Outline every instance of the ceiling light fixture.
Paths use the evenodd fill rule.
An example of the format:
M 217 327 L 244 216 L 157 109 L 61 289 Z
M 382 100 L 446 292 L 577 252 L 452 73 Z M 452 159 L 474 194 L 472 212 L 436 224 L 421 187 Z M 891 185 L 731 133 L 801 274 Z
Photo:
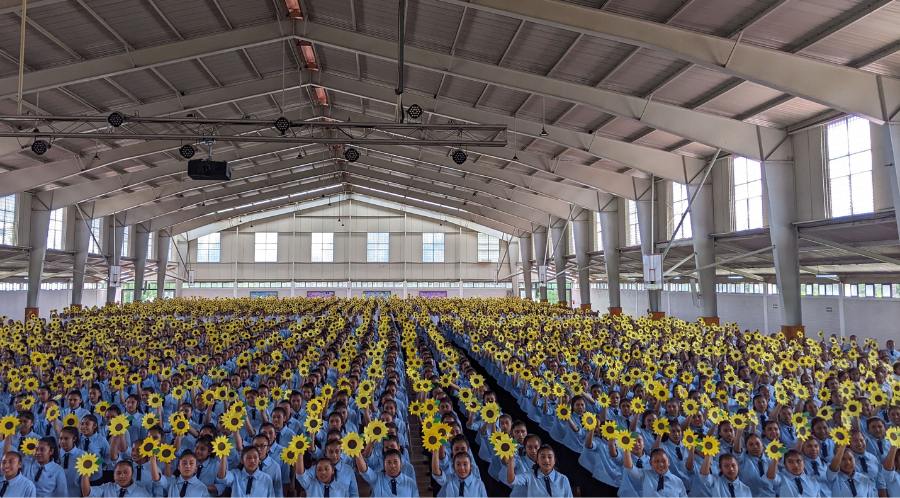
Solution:
M 465 163 L 467 159 L 467 153 L 461 149 L 455 149 L 451 155 L 452 160 L 457 164 L 461 165 Z
M 349 147 L 344 152 L 344 156 L 347 161 L 352 163 L 357 161 L 360 157 L 359 152 L 355 148 Z
M 181 156 L 186 159 L 190 159 L 194 156 L 196 152 L 193 146 L 189 144 L 185 144 L 180 147 L 178 151 Z
M 118 112 L 113 112 L 108 116 L 107 121 L 111 126 L 117 128 L 123 125 L 126 120 L 126 118 L 122 113 Z

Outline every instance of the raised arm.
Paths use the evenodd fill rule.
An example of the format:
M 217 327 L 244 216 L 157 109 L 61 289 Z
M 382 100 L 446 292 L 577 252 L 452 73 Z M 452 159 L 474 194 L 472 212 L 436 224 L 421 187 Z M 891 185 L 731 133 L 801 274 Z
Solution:
M 833 472 L 838 472 L 840 468 L 841 462 L 843 458 L 843 455 L 846 449 L 846 445 L 836 445 L 834 455 L 829 466 L 829 470 Z
M 442 472 L 440 467 L 439 456 L 439 451 L 435 450 L 437 451 L 432 451 L 431 460 L 431 472 L 433 476 L 441 476 Z
M 706 476 L 710 474 L 712 457 L 711 455 L 705 455 L 701 466 L 700 473 L 702 476 Z

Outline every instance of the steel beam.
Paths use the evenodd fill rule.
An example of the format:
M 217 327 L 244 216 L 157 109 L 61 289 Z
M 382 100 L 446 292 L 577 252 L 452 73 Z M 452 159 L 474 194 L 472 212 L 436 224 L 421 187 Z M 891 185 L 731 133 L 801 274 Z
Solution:
M 800 231 L 799 236 L 800 238 L 817 244 L 823 246 L 860 256 L 891 265 L 900 266 L 900 260 L 871 251 L 863 248 L 859 248 L 849 245 L 808 234 Z
M 442 0 L 446 2 L 497 14 L 653 49 L 696 64 L 820 103 L 847 113 L 860 115 L 879 123 L 889 121 L 900 105 L 900 80 L 893 78 L 707 34 L 554 0 Z

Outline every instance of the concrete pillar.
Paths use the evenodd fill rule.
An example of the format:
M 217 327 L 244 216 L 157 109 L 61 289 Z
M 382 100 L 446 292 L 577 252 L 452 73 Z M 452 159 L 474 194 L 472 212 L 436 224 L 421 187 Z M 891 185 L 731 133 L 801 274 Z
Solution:
M 83 303 L 83 294 L 86 271 L 86 267 L 91 236 L 90 231 L 91 219 L 82 214 L 80 210 L 76 209 L 69 212 L 74 213 L 74 246 L 75 250 L 73 268 L 73 277 L 71 303 L 74 308 L 80 308 Z
M 25 318 L 39 315 L 39 296 L 42 277 L 42 273 L 46 252 L 51 210 L 36 198 L 32 196 L 30 219 L 29 244 L 30 248 L 28 274 L 28 286 L 26 300 Z
M 532 243 L 532 238 L 530 234 L 520 236 L 519 241 L 520 255 L 522 270 L 523 271 L 522 278 L 525 289 L 525 299 L 529 300 L 533 299 L 532 284 L 532 262 L 531 264 L 533 250 Z
M 546 227 L 540 227 L 533 231 L 534 249 L 535 259 L 539 269 L 539 278 L 540 276 L 540 267 L 548 267 L 548 235 Z M 546 281 L 541 281 L 539 285 L 539 296 L 540 302 L 548 302 Z
M 655 254 L 655 226 L 659 222 L 654 217 L 653 213 L 654 203 L 650 200 L 637 200 L 636 203 L 640 235 L 641 239 L 640 243 L 642 255 L 645 256 Z M 661 309 L 660 304 L 661 290 L 648 290 L 649 304 L 651 314 L 655 317 L 660 317 L 665 315 Z
M 183 284 L 188 278 L 188 270 L 186 266 L 189 246 L 188 241 L 181 238 L 177 238 L 175 243 L 176 253 L 173 258 L 176 262 L 176 266 L 178 267 L 175 294 L 176 297 L 181 297 L 183 290 Z M 352 288 L 348 286 L 348 296 L 349 298 Z M 236 291 L 237 284 L 235 281 L 235 293 Z
M 117 266 L 121 264 L 122 245 L 122 240 L 124 236 L 124 216 L 113 215 L 108 217 L 107 226 L 107 250 L 109 265 L 113 266 Z M 116 294 L 118 287 L 115 287 L 107 275 L 107 291 L 106 304 L 115 304 Z
M 161 230 L 157 232 L 156 246 L 157 250 L 157 286 L 156 295 L 157 299 L 161 299 L 165 296 L 164 292 L 166 275 L 166 268 L 169 260 L 169 256 L 171 241 L 170 237 Z
M 787 336 L 794 337 L 803 334 L 800 292 L 798 236 L 796 228 L 793 224 L 796 220 L 796 208 L 794 196 L 795 185 L 792 161 L 765 161 L 762 168 L 769 215 L 769 229 L 774 255 L 776 275 L 783 320 L 782 329 Z
M 574 239 L 580 300 L 580 308 L 591 310 L 590 285 L 590 257 L 588 253 L 591 248 L 591 242 L 593 229 L 592 216 L 592 211 L 584 210 L 577 215 L 573 221 Z
M 699 271 L 700 299 L 703 319 L 708 323 L 718 323 L 716 287 L 716 268 L 712 266 L 715 262 L 715 243 L 711 236 L 714 231 L 713 191 L 711 183 L 703 185 L 687 185 L 689 199 L 697 192 L 690 210 L 692 237 L 696 267 L 708 267 Z
M 566 256 L 568 253 L 568 247 L 567 220 L 553 217 L 551 221 L 551 236 L 552 250 L 556 272 L 556 280 L 558 292 L 558 300 L 560 305 L 567 306 L 569 303 L 566 286 L 567 281 L 565 268 L 566 264 Z
M 622 314 L 619 273 L 619 222 L 618 211 L 614 210 L 600 212 L 601 234 L 605 265 L 606 269 L 608 285 L 608 309 L 611 314 Z
M 891 183 L 891 189 L 895 214 L 895 220 L 897 224 L 898 236 L 900 236 L 900 174 L 898 174 L 898 165 L 900 165 L 900 123 L 889 123 L 882 126 L 885 134 L 885 140 L 888 146 L 889 154 L 885 154 L 885 165 L 889 165 L 889 171 Z M 876 156 L 876 151 L 873 149 L 873 161 Z M 873 148 L 876 142 L 873 140 Z M 873 166 L 877 166 L 876 162 Z
M 512 297 L 519 297 L 519 287 L 520 277 L 518 273 L 519 261 L 520 258 L 519 243 L 517 239 L 512 239 L 507 242 L 508 246 L 508 268 L 510 276 L 510 280 L 512 287 Z
M 134 255 L 135 259 L 134 266 L 135 271 L 134 276 L 134 289 L 133 302 L 140 302 L 142 299 L 145 276 L 148 246 L 150 233 L 146 229 L 145 225 L 134 225 Z

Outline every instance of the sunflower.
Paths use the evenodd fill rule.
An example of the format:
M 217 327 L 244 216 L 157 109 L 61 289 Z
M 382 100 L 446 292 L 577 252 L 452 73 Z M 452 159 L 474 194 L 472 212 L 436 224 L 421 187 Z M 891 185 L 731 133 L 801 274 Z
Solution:
M 321 419 L 311 416 L 309 416 L 306 421 L 304 426 L 309 434 L 314 435 L 318 433 L 322 426 L 322 422 Z
M 738 413 L 731 417 L 731 422 L 734 428 L 739 430 L 746 428 L 748 424 L 748 420 L 746 415 Z
M 98 456 L 92 453 L 84 453 L 76 459 L 76 470 L 79 475 L 85 477 L 89 477 L 99 470 L 99 466 L 98 462 L 99 460 Z
M 128 419 L 125 415 L 119 415 L 110 420 L 109 430 L 109 434 L 113 436 L 117 436 L 125 434 L 129 427 L 130 423 Z
M 684 431 L 683 435 L 682 444 L 687 448 L 695 448 L 698 442 L 698 437 L 696 433 L 691 429 L 689 428 Z
M 614 421 L 607 421 L 601 426 L 600 431 L 603 438 L 609 440 L 614 438 L 618 428 Z
M 645 408 L 644 402 L 638 397 L 633 397 L 630 402 L 630 406 L 632 413 L 640 414 L 644 412 Z
M 162 406 L 164 401 L 162 396 L 158 393 L 151 393 L 148 397 L 148 405 L 153 408 L 158 408 Z
M 588 431 L 592 431 L 596 428 L 597 424 L 597 419 L 595 415 L 591 412 L 586 412 L 582 415 L 581 422 L 582 426 Z
M 151 437 L 146 437 L 141 443 L 139 447 L 140 455 L 149 458 L 153 456 L 157 451 L 159 445 L 158 441 Z
M 696 400 L 692 399 L 686 399 L 683 403 L 683 410 L 686 416 L 691 416 L 697 414 L 699 410 L 699 406 Z
M 365 427 L 364 432 L 365 439 L 369 443 L 379 442 L 385 438 L 388 434 L 387 425 L 379 419 L 376 419 L 369 422 L 369 424 Z
M 255 408 L 260 411 L 265 411 L 268 407 L 268 399 L 261 396 L 259 396 L 255 399 L 254 404 Z
M 354 458 L 363 452 L 365 443 L 362 437 L 356 432 L 348 432 L 341 440 L 341 446 L 343 453 L 352 458 Z
M 158 449 L 157 457 L 160 462 L 164 463 L 170 463 L 175 459 L 176 455 L 176 450 L 174 446 L 169 444 L 161 444 Z
M 149 430 L 158 425 L 159 425 L 159 420 L 157 415 L 151 412 L 149 412 L 143 415 L 142 422 L 142 427 L 147 430 Z
M 19 420 L 16 416 L 12 415 L 8 415 L 0 419 L 0 433 L 3 437 L 10 436 L 14 434 L 19 424 Z
M 631 452 L 635 444 L 635 436 L 629 431 L 626 430 L 616 431 L 615 437 L 619 445 L 623 450 L 627 452 Z
M 599 406 L 604 408 L 609 407 L 610 402 L 610 398 L 608 394 L 606 393 L 601 393 L 598 397 L 596 401 Z
M 709 435 L 700 440 L 699 449 L 700 453 L 706 456 L 715 456 L 719 453 L 720 445 L 719 440 L 713 436 Z
M 557 406 L 556 413 L 557 418 L 562 421 L 570 421 L 572 414 L 567 404 L 561 404 Z
M 861 403 L 857 400 L 850 400 L 845 404 L 845 409 L 848 414 L 853 417 L 858 417 L 861 413 Z
M 78 416 L 74 413 L 70 413 L 63 417 L 62 423 L 64 427 L 77 427 L 79 422 Z
M 237 411 L 230 410 L 222 414 L 220 419 L 223 426 L 228 432 L 234 432 L 238 431 L 241 427 L 243 421 L 241 416 Z
M 831 439 L 839 446 L 848 446 L 850 438 L 848 430 L 844 427 L 834 427 L 830 432 Z
M 516 451 L 516 442 L 507 433 L 499 432 L 500 435 L 493 444 L 493 448 L 495 453 L 500 459 L 505 461 L 508 460 L 514 456 Z
M 21 443 L 20 448 L 23 454 L 28 455 L 33 455 L 36 449 L 38 444 L 38 438 L 29 437 L 24 439 Z
M 307 437 L 302 435 L 296 435 L 292 437 L 292 438 L 287 447 L 295 450 L 301 455 L 310 447 L 310 443 Z
M 770 459 L 775 460 L 779 460 L 782 456 L 788 449 L 778 440 L 773 440 L 767 445 L 765 450 L 766 454 Z
M 498 420 L 500 415 L 500 411 L 499 407 L 496 402 L 492 402 L 484 405 L 481 411 L 481 416 L 484 421 L 489 424 L 493 424 Z
M 807 425 L 807 420 L 806 415 L 802 412 L 794 413 L 791 419 L 792 423 L 795 427 Z
M 802 441 L 806 441 L 810 437 L 811 433 L 809 425 L 799 426 L 795 427 L 796 435 L 798 440 Z
M 232 445 L 227 436 L 222 435 L 217 437 L 213 442 L 213 454 L 217 457 L 221 459 L 227 458 L 230 454 L 232 450 Z
M 660 417 L 655 420 L 652 425 L 652 429 L 653 433 L 659 435 L 657 436 L 662 436 L 668 432 L 669 432 L 669 419 Z
M 887 430 L 886 434 L 886 438 L 890 443 L 890 444 L 896 448 L 900 448 L 900 426 L 894 426 Z
M 280 457 L 282 462 L 292 467 L 298 461 L 301 456 L 300 452 L 294 448 L 287 447 L 282 450 Z
M 58 419 L 60 415 L 60 410 L 58 406 L 54 405 L 50 405 L 46 407 L 45 418 L 49 421 L 54 421 Z
M 432 427 L 424 431 L 422 438 L 422 442 L 423 446 L 427 451 L 431 452 L 435 452 L 439 450 L 443 444 L 442 437 L 434 427 Z
M 176 412 L 169 416 L 169 423 L 171 427 L 172 432 L 177 436 L 182 436 L 188 433 L 190 427 L 188 421 L 184 417 L 184 415 L 180 412 Z

